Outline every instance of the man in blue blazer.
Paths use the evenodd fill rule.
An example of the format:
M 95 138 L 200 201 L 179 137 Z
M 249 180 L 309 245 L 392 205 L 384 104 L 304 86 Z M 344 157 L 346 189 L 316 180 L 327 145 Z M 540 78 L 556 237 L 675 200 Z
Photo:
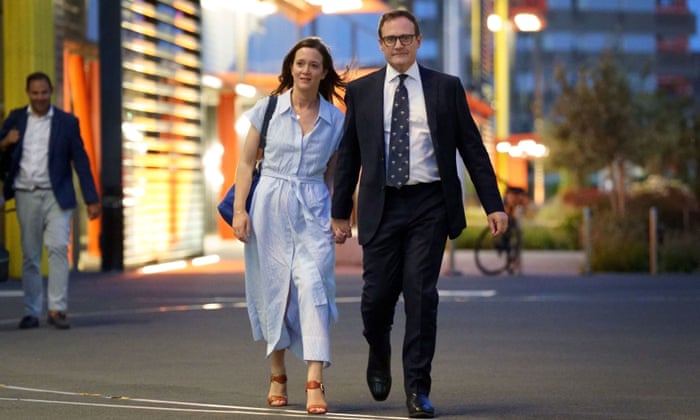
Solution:
M 22 279 L 25 303 L 25 315 L 19 323 L 19 329 L 38 328 L 43 305 L 44 293 L 41 271 L 41 256 L 44 243 L 48 251 L 49 273 L 47 292 L 48 310 L 48 323 L 59 329 L 68 329 L 70 325 L 67 318 L 67 296 L 69 271 L 68 256 L 72 211 L 77 207 L 76 195 L 73 183 L 73 168 L 77 174 L 82 194 L 87 205 L 88 218 L 92 220 L 100 216 L 101 209 L 89 161 L 80 133 L 78 118 L 51 105 L 51 97 L 53 92 L 50 78 L 45 73 L 38 72 L 28 75 L 26 82 L 26 90 L 30 105 L 12 111 L 0 129 L 0 150 L 3 155 L 4 199 L 15 198 L 15 205 L 20 228 L 23 258 L 22 267 Z
M 469 173 L 487 217 L 493 235 L 499 235 L 507 230 L 507 221 L 493 168 L 467 104 L 464 89 L 458 78 L 423 67 L 416 63 L 416 55 L 422 39 L 416 18 L 406 10 L 395 10 L 382 15 L 378 26 L 379 44 L 388 66 L 348 84 L 345 99 L 347 109 L 344 132 L 340 145 L 333 197 L 332 224 L 336 242 L 341 243 L 352 235 L 350 219 L 353 208 L 353 196 L 359 179 L 357 214 L 359 241 L 363 248 L 363 286 L 361 306 L 365 337 L 369 345 L 367 383 L 374 398 L 379 401 L 387 398 L 391 387 L 390 334 L 397 300 L 402 293 L 405 304 L 406 324 L 403 345 L 403 375 L 409 418 L 432 418 L 435 411 L 428 397 L 431 389 L 431 365 L 435 349 L 438 299 L 437 284 L 447 238 L 456 238 L 466 225 L 456 158 L 459 153 Z M 408 129 L 401 135 L 392 125 L 392 119 L 399 118 L 391 109 L 401 107 L 408 111 Z M 408 138 L 407 150 L 394 158 L 393 137 Z M 392 163 L 407 159 L 408 176 L 404 168 L 398 171 L 405 176 L 396 183 Z M 407 90 L 395 98 L 395 91 L 403 92 L 402 84 Z

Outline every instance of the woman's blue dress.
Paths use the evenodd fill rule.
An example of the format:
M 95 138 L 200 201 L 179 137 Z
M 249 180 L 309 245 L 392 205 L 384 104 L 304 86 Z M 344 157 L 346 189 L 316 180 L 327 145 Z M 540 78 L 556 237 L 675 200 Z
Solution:
M 324 180 L 328 162 L 339 145 L 344 117 L 340 110 L 321 97 L 319 114 L 312 130 L 304 136 L 290 101 L 290 90 L 278 97 L 278 104 L 269 124 L 260 180 L 252 200 L 250 213 L 252 233 L 245 247 L 245 276 L 247 304 L 254 340 L 264 339 L 267 343 L 267 355 L 276 350 L 288 348 L 302 360 L 323 361 L 326 366 L 330 364 L 329 325 L 338 318 L 335 302 L 335 245 L 330 225 L 330 191 Z M 259 131 L 268 98 L 263 98 L 244 114 Z

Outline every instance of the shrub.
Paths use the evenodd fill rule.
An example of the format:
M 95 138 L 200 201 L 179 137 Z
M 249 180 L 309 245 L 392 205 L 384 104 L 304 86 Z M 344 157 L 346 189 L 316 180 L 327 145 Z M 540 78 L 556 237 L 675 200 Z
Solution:
M 592 213 L 591 234 L 591 270 L 598 272 L 649 272 L 648 230 L 645 221 L 628 217 L 619 217 L 609 212 Z
M 693 230 L 693 222 L 697 223 L 698 206 L 696 198 L 678 182 L 657 177 L 649 177 L 645 181 L 632 185 L 624 216 L 617 216 L 613 214 L 606 194 L 587 189 L 568 191 L 561 200 L 566 204 L 589 207 L 591 211 L 591 270 L 599 272 L 649 272 L 649 209 L 654 206 L 657 210 L 660 239 L 658 266 L 660 272 L 700 272 L 700 249 L 697 245 L 700 240 L 700 229 Z M 562 224 L 567 229 L 578 229 L 582 226 L 580 217 L 582 212 Z
M 473 249 L 477 238 L 480 233 L 484 228 L 484 226 L 470 226 L 465 229 L 462 232 L 455 240 L 455 247 L 458 249 Z
M 551 250 L 555 249 L 564 250 L 578 249 L 578 234 L 572 235 L 570 230 L 566 227 L 549 227 L 537 225 L 526 224 L 522 226 L 523 234 L 523 248 L 533 250 Z M 479 234 L 486 226 L 468 226 L 460 235 L 455 242 L 457 249 L 473 249 Z
M 700 238 L 700 231 L 693 231 L 689 232 L 673 232 L 665 236 L 662 244 L 659 249 L 658 266 L 660 272 L 672 272 L 695 273 L 700 272 L 700 248 L 698 245 Z

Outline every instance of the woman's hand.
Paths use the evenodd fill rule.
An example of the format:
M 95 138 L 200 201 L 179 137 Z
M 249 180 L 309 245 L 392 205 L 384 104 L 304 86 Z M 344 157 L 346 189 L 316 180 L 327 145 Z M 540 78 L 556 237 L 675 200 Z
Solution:
M 349 219 L 331 219 L 331 226 L 334 236 L 335 242 L 339 244 L 343 244 L 347 239 L 352 237 L 352 227 Z
M 247 211 L 239 210 L 234 212 L 234 217 L 233 215 L 232 225 L 234 234 L 238 240 L 247 244 L 250 233 L 250 220 Z

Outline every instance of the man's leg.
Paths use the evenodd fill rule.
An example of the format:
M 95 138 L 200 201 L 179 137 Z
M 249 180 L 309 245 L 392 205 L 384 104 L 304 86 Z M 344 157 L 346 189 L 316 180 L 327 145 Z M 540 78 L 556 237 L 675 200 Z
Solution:
M 69 276 L 68 247 L 70 238 L 72 209 L 63 210 L 56 201 L 53 192 L 45 190 L 46 196 L 44 200 L 47 217 L 46 220 L 45 243 L 48 253 L 49 270 L 48 283 L 48 307 L 49 311 L 66 312 L 67 308 L 68 282 Z
M 361 304 L 361 310 L 364 329 L 363 333 L 369 345 L 369 353 L 367 371 L 367 383 L 375 400 L 382 401 L 388 397 L 391 387 L 391 351 L 390 334 L 393 323 L 396 303 L 401 292 L 401 253 L 402 243 L 401 239 L 403 222 L 400 212 L 401 206 L 391 194 L 387 194 L 383 220 L 371 241 L 363 246 L 363 286 Z
M 414 217 L 405 237 L 405 253 L 403 259 L 403 295 L 405 304 L 406 324 L 403 347 L 404 385 L 407 397 L 413 394 L 429 395 L 431 388 L 431 366 L 436 344 L 438 299 L 437 282 L 439 277 L 447 236 L 447 222 L 446 211 L 438 183 L 436 189 L 421 189 L 411 208 L 415 209 Z
M 42 238 L 43 234 L 44 220 L 42 209 L 42 195 L 40 191 L 15 191 L 16 211 L 21 233 L 22 263 L 22 284 L 24 292 L 25 310 L 25 315 L 39 318 L 42 312 L 43 300 L 43 281 L 41 273 Z

